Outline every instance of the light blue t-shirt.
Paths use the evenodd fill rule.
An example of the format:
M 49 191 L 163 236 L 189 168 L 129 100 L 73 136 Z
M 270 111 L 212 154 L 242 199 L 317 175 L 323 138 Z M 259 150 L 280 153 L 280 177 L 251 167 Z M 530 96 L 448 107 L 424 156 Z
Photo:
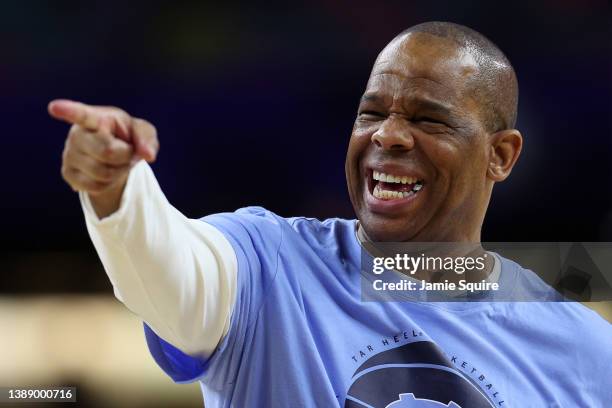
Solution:
M 177 383 L 200 381 L 206 407 L 314 407 L 389 408 L 572 407 L 606 407 L 612 404 L 612 326 L 594 312 L 579 304 L 567 302 L 361 302 L 361 250 L 355 232 L 356 221 L 339 219 L 283 218 L 260 207 L 249 207 L 233 213 L 214 214 L 203 219 L 223 232 L 234 248 L 238 261 L 237 294 L 229 331 L 210 358 L 203 360 L 186 355 L 159 337 L 145 324 L 145 333 L 150 351 L 161 368 Z M 510 260 L 502 259 L 501 278 L 531 273 Z

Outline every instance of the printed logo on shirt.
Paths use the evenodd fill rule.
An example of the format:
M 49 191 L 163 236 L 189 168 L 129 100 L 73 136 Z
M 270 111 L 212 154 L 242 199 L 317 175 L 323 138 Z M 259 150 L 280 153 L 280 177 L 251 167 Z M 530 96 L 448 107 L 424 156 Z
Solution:
M 400 394 L 400 400 L 394 402 L 387 406 L 387 408 L 409 408 L 413 407 L 426 408 L 438 408 L 442 407 L 453 408 L 462 408 L 453 402 L 451 402 L 447 405 L 434 401 L 426 399 L 419 399 L 415 398 L 413 394 L 409 393 L 410 394 Z
M 352 378 L 345 402 L 345 408 L 489 408 L 495 406 L 479 388 L 453 365 L 436 344 L 430 341 L 417 341 L 394 348 L 373 355 L 357 368 Z

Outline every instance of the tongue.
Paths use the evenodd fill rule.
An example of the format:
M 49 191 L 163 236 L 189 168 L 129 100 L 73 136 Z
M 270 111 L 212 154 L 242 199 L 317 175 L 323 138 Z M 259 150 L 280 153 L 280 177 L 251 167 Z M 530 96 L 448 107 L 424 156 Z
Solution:
M 412 190 L 415 184 L 408 184 L 394 183 L 384 182 L 380 181 L 379 183 L 380 187 L 379 187 L 381 190 L 385 190 L 403 192 L 408 192 Z

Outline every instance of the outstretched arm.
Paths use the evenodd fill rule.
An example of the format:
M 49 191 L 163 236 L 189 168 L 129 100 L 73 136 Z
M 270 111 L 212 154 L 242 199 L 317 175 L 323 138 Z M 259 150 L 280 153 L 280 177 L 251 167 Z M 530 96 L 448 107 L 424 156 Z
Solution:
M 118 108 L 90 106 L 76 102 L 59 100 L 48 105 L 51 116 L 73 124 L 68 136 L 63 155 L 62 174 L 67 183 L 80 195 L 90 236 L 114 288 L 117 298 L 138 315 L 161 337 L 188 354 L 208 356 L 227 332 L 236 289 L 236 256 L 230 244 L 218 230 L 202 221 L 189 219 L 172 207 L 163 194 L 148 163 L 155 160 L 159 146 L 155 129 L 151 124 L 141 119 L 133 118 Z

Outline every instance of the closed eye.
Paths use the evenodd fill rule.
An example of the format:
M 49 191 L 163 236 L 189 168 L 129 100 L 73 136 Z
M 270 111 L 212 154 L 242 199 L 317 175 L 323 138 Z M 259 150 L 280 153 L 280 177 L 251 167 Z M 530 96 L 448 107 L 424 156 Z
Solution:
M 381 113 L 376 111 L 363 111 L 359 113 L 359 118 L 366 120 L 379 120 L 384 118 L 386 116 Z
M 413 119 L 413 121 L 416 123 L 431 124 L 437 124 L 447 126 L 447 124 L 439 120 L 429 117 L 418 117 Z

